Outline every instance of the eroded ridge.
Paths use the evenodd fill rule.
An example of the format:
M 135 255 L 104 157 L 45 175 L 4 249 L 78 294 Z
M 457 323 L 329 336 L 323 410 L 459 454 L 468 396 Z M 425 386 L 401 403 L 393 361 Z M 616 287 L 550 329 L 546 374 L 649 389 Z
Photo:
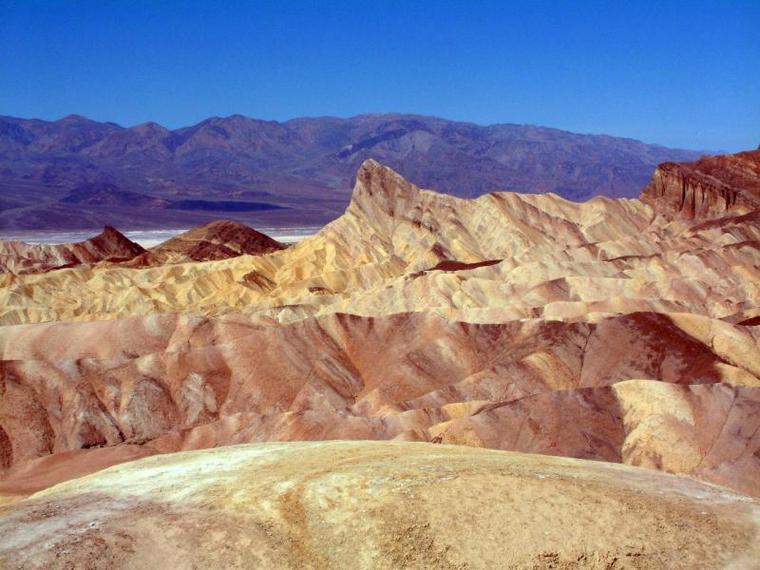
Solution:
M 202 228 L 129 261 L 109 260 L 36 274 L 0 275 L 2 367 L 0 371 L 0 495 L 12 501 L 53 484 L 145 455 L 247 442 L 341 439 L 395 439 L 452 443 L 617 462 L 690 475 L 753 495 L 760 494 L 759 386 L 760 228 L 753 205 L 756 152 L 678 166 L 697 204 L 714 204 L 685 212 L 671 204 L 672 184 L 665 184 L 663 198 L 649 186 L 641 201 L 598 198 L 576 204 L 552 195 L 491 194 L 469 201 L 417 188 L 390 169 L 370 159 L 361 166 L 348 210 L 316 235 L 286 249 L 257 232 L 222 223 Z M 708 193 L 727 185 L 733 189 L 730 200 L 707 200 Z M 663 166 L 651 184 L 659 185 L 669 169 Z

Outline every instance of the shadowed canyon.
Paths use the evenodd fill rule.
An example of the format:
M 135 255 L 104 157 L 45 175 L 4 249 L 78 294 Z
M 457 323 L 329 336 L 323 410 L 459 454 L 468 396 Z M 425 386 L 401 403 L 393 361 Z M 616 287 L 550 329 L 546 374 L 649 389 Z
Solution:
M 598 197 L 575 203 L 555 194 L 492 193 L 468 199 L 418 188 L 391 168 L 371 159 L 361 163 L 346 212 L 312 236 L 288 247 L 236 221 L 214 221 L 146 251 L 112 228 L 85 242 L 61 246 L 0 242 L 0 526 L 0 564 L 11 567 L 64 567 L 90 560 L 103 567 L 149 567 L 169 556 L 182 568 L 195 565 L 307 567 L 568 568 L 751 567 L 759 558 L 760 498 L 760 150 L 659 165 L 638 199 Z M 471 541 L 456 539 L 467 516 L 483 531 Z M 165 543 L 154 539 L 167 525 L 173 529 Z M 521 546 L 507 549 L 504 532 Z

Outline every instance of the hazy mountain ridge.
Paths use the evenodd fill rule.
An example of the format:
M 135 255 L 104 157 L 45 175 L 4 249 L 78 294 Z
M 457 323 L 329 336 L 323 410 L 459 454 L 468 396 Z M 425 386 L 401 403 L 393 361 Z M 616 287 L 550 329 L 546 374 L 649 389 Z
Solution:
M 235 115 L 225 118 L 213 117 L 189 127 L 171 130 L 152 122 L 126 128 L 73 115 L 54 122 L 0 116 L 0 185 L 4 189 L 0 226 L 7 229 L 86 228 L 111 223 L 127 229 L 139 221 L 140 227 L 187 226 L 215 219 L 207 203 L 201 207 L 193 199 L 240 201 L 235 215 L 238 220 L 258 222 L 265 217 L 276 222 L 326 222 L 340 214 L 348 201 L 355 171 L 366 158 L 374 158 L 392 167 L 417 185 L 468 198 L 492 191 L 554 192 L 570 199 L 585 199 L 597 194 L 615 197 L 637 196 L 659 162 L 696 159 L 700 152 L 679 150 L 603 135 L 581 135 L 550 128 L 509 124 L 485 126 L 415 115 L 383 114 L 344 119 L 328 117 L 295 119 L 284 122 L 266 121 Z M 114 197 L 104 200 L 102 192 L 93 200 L 77 199 L 73 206 L 71 196 L 83 196 L 92 185 L 107 186 Z M 283 209 L 276 212 L 256 213 L 273 205 Z

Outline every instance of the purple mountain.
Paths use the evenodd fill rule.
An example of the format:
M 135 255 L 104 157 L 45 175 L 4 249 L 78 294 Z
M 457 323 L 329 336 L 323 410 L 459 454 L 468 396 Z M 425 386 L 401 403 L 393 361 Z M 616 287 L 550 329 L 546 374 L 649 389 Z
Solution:
M 303 118 L 283 122 L 265 121 L 239 116 L 207 119 L 193 126 L 172 131 L 152 122 L 127 128 L 111 123 L 100 123 L 75 115 L 53 122 L 0 116 L 0 230 L 41 229 L 87 229 L 112 224 L 121 228 L 186 227 L 222 217 L 258 224 L 321 224 L 337 216 L 347 205 L 357 167 L 371 157 L 393 168 L 419 186 L 466 197 L 501 190 L 525 192 L 553 192 L 577 201 L 599 194 L 615 197 L 638 196 L 660 162 L 694 160 L 701 154 L 603 135 L 581 135 L 550 128 L 509 124 L 484 126 L 416 115 L 386 114 L 347 118 Z

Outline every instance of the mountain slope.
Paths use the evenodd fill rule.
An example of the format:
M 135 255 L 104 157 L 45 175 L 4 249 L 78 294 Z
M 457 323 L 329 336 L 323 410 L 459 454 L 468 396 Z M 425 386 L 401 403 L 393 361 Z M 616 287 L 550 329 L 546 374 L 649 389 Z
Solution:
M 313 439 L 405 439 L 452 442 L 622 462 L 693 475 L 759 496 L 760 340 L 760 228 L 752 217 L 757 211 L 706 211 L 695 219 L 657 214 L 666 204 L 598 197 L 580 204 L 556 196 L 498 193 L 467 200 L 418 188 L 388 167 L 370 160 L 361 166 L 346 212 L 315 235 L 289 248 L 265 254 L 137 268 L 109 263 L 32 275 L 0 276 L 0 317 L 6 326 L 0 329 L 0 455 L 7 472 L 0 493 L 18 494 L 137 456 L 235 443 Z
M 137 257 L 126 265 L 137 267 L 187 262 L 226 259 L 243 255 L 262 255 L 282 250 L 286 247 L 270 237 L 243 224 L 228 220 L 217 220 L 178 235 L 160 244 L 144 254 Z
M 240 221 L 302 224 L 328 221 L 339 215 L 347 202 L 354 173 L 364 160 L 372 157 L 392 167 L 418 185 L 468 198 L 492 191 L 553 192 L 572 199 L 584 199 L 594 195 L 635 196 L 646 183 L 656 165 L 667 160 L 694 160 L 699 153 L 643 144 L 633 140 L 597 135 L 580 135 L 549 128 L 509 124 L 482 126 L 417 115 L 361 115 L 348 119 L 326 118 L 297 119 L 281 123 L 236 116 L 208 119 L 196 125 L 171 131 L 153 123 L 126 128 L 73 116 L 54 122 L 0 117 L 0 178 L 4 202 L 0 218 L 2 229 L 85 228 L 97 223 L 110 223 L 130 230 L 138 219 L 142 227 L 189 226 L 216 218 L 212 209 L 224 207 Z
M 83 466 L 120 461 L 148 454 L 248 442 L 336 439 L 402 439 L 454 443 L 619 462 L 688 474 L 760 496 L 760 350 L 755 329 L 694 316 L 635 313 L 591 323 L 566 323 L 537 320 L 492 324 L 457 323 L 426 312 L 380 317 L 333 315 L 286 325 L 264 324 L 239 316 L 211 319 L 171 314 L 106 321 L 15 326 L 0 328 L 0 469 L 8 469 L 0 494 L 15 494 L 83 473 Z
M 146 252 L 141 246 L 133 242 L 111 226 L 106 226 L 100 234 L 83 242 L 53 245 L 43 244 L 30 244 L 14 241 L 0 241 L 0 273 L 32 273 L 43 272 L 64 267 L 96 263 L 102 261 L 123 261 L 130 260 Z

